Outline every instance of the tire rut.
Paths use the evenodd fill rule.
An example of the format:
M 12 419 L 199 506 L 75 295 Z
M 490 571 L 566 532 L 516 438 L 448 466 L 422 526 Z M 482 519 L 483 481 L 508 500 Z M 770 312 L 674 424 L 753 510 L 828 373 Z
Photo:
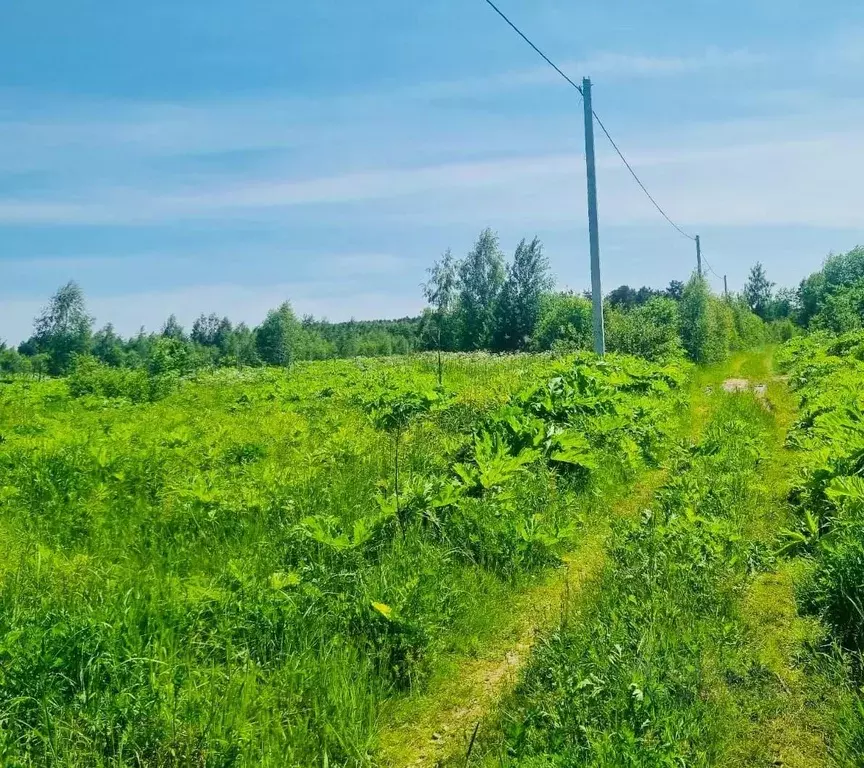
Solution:
M 514 606 L 515 619 L 504 633 L 509 642 L 490 644 L 496 651 L 483 658 L 460 658 L 455 661 L 455 670 L 441 690 L 431 690 L 381 735 L 379 764 L 391 768 L 431 768 L 467 750 L 479 726 L 494 708 L 496 703 L 514 687 L 537 639 L 554 626 L 561 616 L 563 608 L 578 599 L 583 587 L 601 572 L 606 561 L 605 546 L 609 531 L 609 522 L 588 534 L 577 548 L 563 557 L 563 566 L 519 595 Z M 664 470 L 651 470 L 632 492 L 615 505 L 611 519 L 634 515 L 645 506 L 665 476 Z M 422 713 L 416 717 L 410 716 L 418 709 Z

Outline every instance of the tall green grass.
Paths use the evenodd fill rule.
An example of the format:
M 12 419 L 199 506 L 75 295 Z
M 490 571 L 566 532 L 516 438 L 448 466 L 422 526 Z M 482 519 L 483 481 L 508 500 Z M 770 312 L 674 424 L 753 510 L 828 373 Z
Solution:
M 834 757 L 839 765 L 860 764 L 864 757 L 864 700 L 860 697 L 864 680 L 864 498 L 864 333 L 857 331 L 836 337 L 821 333 L 795 339 L 782 348 L 779 359 L 801 403 L 800 417 L 790 430 L 786 441 L 801 456 L 801 470 L 791 500 L 797 523 L 784 532 L 782 549 L 785 555 L 801 557 L 811 564 L 810 576 L 800 585 L 798 597 L 802 611 L 819 617 L 832 631 L 821 652 L 843 671 L 846 679 L 839 684 Z
M 715 395 L 716 404 L 699 444 L 680 443 L 670 462 L 668 479 L 639 520 L 622 522 L 613 533 L 607 566 L 588 597 L 564 613 L 559 628 L 542 641 L 514 694 L 505 703 L 471 757 L 477 764 L 517 766 L 717 766 L 744 727 L 730 689 L 749 676 L 762 674 L 759 666 L 746 657 L 737 601 L 750 575 L 771 560 L 769 546 L 747 535 L 765 500 L 759 474 L 773 420 L 751 394 Z
M 198 765 L 359 766 L 374 763 L 382 702 L 423 686 L 441 653 L 475 643 L 494 611 L 519 585 L 553 564 L 577 541 L 587 514 L 602 514 L 603 500 L 662 455 L 686 370 L 615 357 L 604 363 L 542 356 L 495 357 L 479 355 L 448 357 L 441 391 L 434 358 L 304 364 L 289 371 L 222 371 L 175 382 L 156 397 L 143 384 L 122 398 L 124 382 L 99 383 L 96 370 L 83 382 L 17 380 L 0 388 L 0 608 L 0 763 L 7 765 Z

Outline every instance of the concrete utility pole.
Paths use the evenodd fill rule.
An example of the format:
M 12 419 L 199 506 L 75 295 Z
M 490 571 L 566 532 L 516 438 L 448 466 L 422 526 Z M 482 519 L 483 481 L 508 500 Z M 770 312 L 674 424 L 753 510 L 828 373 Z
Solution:
M 724 275 L 724 297 L 728 298 L 728 290 L 727 277 L 728 276 Z
M 695 239 L 697 255 L 697 272 L 700 278 L 703 274 L 702 269 L 701 246 L 700 236 L 696 235 Z
M 599 235 L 596 174 L 594 144 L 594 128 L 591 92 L 591 82 L 589 78 L 584 78 L 582 88 L 584 112 L 587 182 L 587 190 L 591 270 L 594 346 L 595 353 L 601 356 L 605 355 L 605 339 L 600 268 Z

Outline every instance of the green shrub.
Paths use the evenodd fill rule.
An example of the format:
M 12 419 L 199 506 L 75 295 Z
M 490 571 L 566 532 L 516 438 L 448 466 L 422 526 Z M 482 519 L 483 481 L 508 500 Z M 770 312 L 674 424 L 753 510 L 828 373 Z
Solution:
M 14 349 L 3 348 L 0 344 L 0 373 L 11 374 L 20 374 L 29 372 L 30 368 L 30 361 L 28 357 L 20 354 Z
M 842 647 L 854 653 L 860 673 L 864 641 L 864 458 L 864 362 L 864 331 L 854 331 L 837 337 L 819 333 L 792 339 L 778 352 L 778 362 L 790 375 L 790 382 L 801 398 L 801 410 L 798 420 L 789 431 L 787 443 L 801 452 L 801 472 L 791 498 L 799 517 L 796 530 L 786 532 L 786 550 L 795 553 L 806 553 L 815 558 L 815 569 L 799 591 L 802 607 L 820 616 L 831 628 Z
M 800 330 L 789 317 L 771 321 L 766 330 L 766 334 L 771 341 L 784 343 L 792 339 Z
M 850 285 L 846 285 L 839 287 L 833 292 L 826 295 L 823 299 L 818 313 L 812 318 L 811 327 L 816 330 L 825 330 L 835 333 L 843 333 L 859 329 L 864 325 L 864 279 L 860 279 Z
M 690 359 L 698 363 L 710 363 L 724 359 L 732 345 L 731 337 L 733 322 L 729 306 L 711 295 L 707 282 L 703 277 L 694 274 L 685 286 L 680 303 L 679 316 L 682 345 Z
M 673 359 L 684 354 L 680 336 L 680 323 L 678 303 L 670 298 L 656 297 L 645 303 L 627 311 L 611 309 L 607 312 L 606 322 L 607 346 L 608 350 L 633 355 L 655 361 Z
M 817 565 L 812 575 L 801 587 L 800 598 L 803 608 L 822 617 L 831 628 L 843 647 L 858 654 L 864 651 L 864 518 L 836 524 L 828 542 L 821 547 Z
M 572 293 L 553 293 L 544 295 L 541 300 L 540 314 L 531 347 L 535 350 L 564 349 L 591 349 L 593 333 L 592 306 L 590 300 Z
M 812 274 L 802 282 L 798 290 L 798 302 L 800 306 L 799 322 L 806 327 L 812 325 L 816 316 L 821 316 L 815 323 L 816 327 L 826 328 L 831 327 L 849 331 L 849 322 L 856 323 L 855 314 L 846 312 L 860 299 L 860 290 L 853 288 L 864 280 L 864 247 L 859 246 L 845 254 L 830 255 L 826 260 L 821 270 Z M 829 303 L 831 297 L 850 289 L 857 299 L 850 295 Z M 840 315 L 834 319 L 831 314 L 839 311 Z M 859 323 L 850 327 L 860 327 Z
M 89 356 L 77 356 L 73 362 L 71 372 L 66 380 L 68 384 L 70 394 L 74 397 L 94 396 L 105 398 L 124 398 L 134 403 L 151 402 L 161 399 L 169 394 L 176 386 L 178 378 L 170 373 L 150 375 L 146 370 L 113 367 L 100 362 L 96 358 Z

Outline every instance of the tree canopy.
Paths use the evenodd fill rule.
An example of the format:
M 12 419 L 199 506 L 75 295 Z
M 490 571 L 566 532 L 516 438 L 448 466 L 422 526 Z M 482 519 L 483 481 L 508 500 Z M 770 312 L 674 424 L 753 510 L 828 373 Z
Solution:
M 57 374 L 68 371 L 74 354 L 84 354 L 89 348 L 93 321 L 87 312 L 83 291 L 77 283 L 71 281 L 58 289 L 34 323 L 34 333 L 31 339 L 31 343 L 36 353 L 45 353 L 48 357 L 48 368 L 50 373 Z
M 499 295 L 496 308 L 495 327 L 493 334 L 493 348 L 499 351 L 515 351 L 525 349 L 529 346 L 540 315 L 542 297 L 551 290 L 554 283 L 549 273 L 549 265 L 539 238 L 535 237 L 529 244 L 524 238 L 518 245 L 512 261 L 506 268 L 506 278 Z
M 757 262 L 751 269 L 746 283 L 744 287 L 743 294 L 751 311 L 763 319 L 768 319 L 771 309 L 774 284 L 768 280 L 761 262 Z
M 460 340 L 463 349 L 483 349 L 491 346 L 493 336 L 495 315 L 498 298 L 505 279 L 504 260 L 500 250 L 498 236 L 487 228 L 480 235 L 474 247 L 459 265 L 459 300 L 458 309 Z
M 456 259 L 450 249 L 431 265 L 421 288 L 428 305 L 421 316 L 387 320 L 354 320 L 334 323 L 306 315 L 299 321 L 289 301 L 269 311 L 259 326 L 251 327 L 214 312 L 197 316 L 188 333 L 173 313 L 155 334 L 142 329 L 131 338 L 122 338 L 109 323 L 94 334 L 81 289 L 73 282 L 62 286 L 36 320 L 33 335 L 15 351 L 0 347 L 0 373 L 66 374 L 76 365 L 76 356 L 90 355 L 108 368 L 127 368 L 157 376 L 183 374 L 202 367 L 267 365 L 289 367 L 296 360 L 404 354 L 425 349 L 453 351 L 487 350 L 497 352 L 592 349 L 592 308 L 590 292 L 555 292 L 548 259 L 539 238 L 522 238 L 508 261 L 502 252 L 497 234 L 487 227 L 463 259 Z M 682 350 L 695 361 L 710 361 L 766 336 L 765 320 L 784 322 L 783 337 L 792 333 L 792 321 L 809 316 L 812 327 L 840 330 L 864 325 L 864 287 L 857 287 L 856 275 L 864 271 L 864 251 L 859 249 L 841 257 L 830 257 L 822 271 L 805 280 L 797 291 L 774 291 L 761 264 L 755 265 L 742 295 L 723 299 L 711 294 L 706 281 L 695 275 L 685 284 L 674 280 L 663 290 L 621 285 L 608 293 L 604 308 L 608 351 L 626 352 L 657 360 L 678 355 Z

